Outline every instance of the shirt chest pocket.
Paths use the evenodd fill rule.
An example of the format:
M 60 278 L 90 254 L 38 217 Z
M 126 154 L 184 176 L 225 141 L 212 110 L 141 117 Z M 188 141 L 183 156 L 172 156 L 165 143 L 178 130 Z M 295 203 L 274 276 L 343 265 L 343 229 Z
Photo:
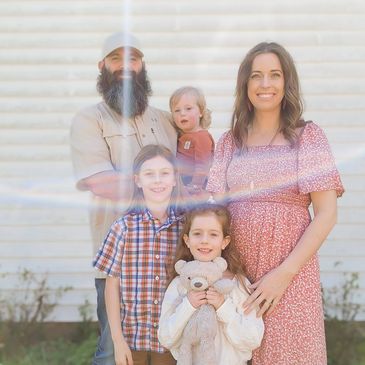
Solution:
M 113 166 L 117 169 L 122 169 L 126 163 L 131 164 L 131 161 L 133 161 L 135 155 L 135 151 L 139 150 L 139 145 L 136 131 L 132 127 L 128 126 L 123 126 L 112 124 L 103 129 L 103 136 L 109 149 L 111 159 Z

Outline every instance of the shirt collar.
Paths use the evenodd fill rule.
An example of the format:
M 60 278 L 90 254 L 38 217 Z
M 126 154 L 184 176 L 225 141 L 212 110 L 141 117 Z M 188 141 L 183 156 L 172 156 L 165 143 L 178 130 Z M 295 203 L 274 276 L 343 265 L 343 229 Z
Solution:
M 182 219 L 182 215 L 178 216 L 173 208 L 174 207 L 169 207 L 168 210 L 168 216 L 166 222 L 162 225 L 170 225 L 177 221 Z M 142 212 L 142 221 L 146 222 L 147 221 L 153 221 L 154 219 L 153 215 L 152 214 L 148 208 L 145 208 Z

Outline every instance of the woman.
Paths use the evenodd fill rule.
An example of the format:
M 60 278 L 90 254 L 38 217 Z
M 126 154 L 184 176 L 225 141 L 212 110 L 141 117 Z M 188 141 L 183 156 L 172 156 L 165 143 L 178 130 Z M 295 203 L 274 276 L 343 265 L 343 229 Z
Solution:
M 286 50 L 277 43 L 260 43 L 249 51 L 239 68 L 236 90 L 236 97 L 230 132 L 226 132 L 219 140 L 209 178 L 207 188 L 216 198 L 228 198 L 232 219 L 233 241 L 237 246 L 249 279 L 252 283 L 252 293 L 244 304 L 246 312 L 257 309 L 258 315 L 265 314 L 265 333 L 262 346 L 254 352 L 253 365 L 327 365 L 318 260 L 316 253 L 336 222 L 336 198 L 342 195 L 343 189 L 327 140 L 322 130 L 315 124 L 301 119 L 303 109 L 299 91 L 299 81 L 293 60 Z M 312 221 L 308 209 L 311 202 L 313 206 L 314 216 Z

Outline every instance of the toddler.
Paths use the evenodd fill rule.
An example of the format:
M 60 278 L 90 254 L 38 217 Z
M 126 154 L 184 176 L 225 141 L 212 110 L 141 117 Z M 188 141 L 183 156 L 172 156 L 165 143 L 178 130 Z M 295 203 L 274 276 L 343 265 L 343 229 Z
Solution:
M 174 123 L 179 133 L 178 139 L 177 156 L 178 163 L 183 182 L 191 194 L 199 194 L 205 187 L 214 151 L 214 141 L 211 135 L 207 130 L 211 123 L 210 111 L 206 108 L 206 102 L 203 94 L 199 89 L 190 86 L 186 86 L 175 91 L 170 98 L 170 107 L 172 114 Z

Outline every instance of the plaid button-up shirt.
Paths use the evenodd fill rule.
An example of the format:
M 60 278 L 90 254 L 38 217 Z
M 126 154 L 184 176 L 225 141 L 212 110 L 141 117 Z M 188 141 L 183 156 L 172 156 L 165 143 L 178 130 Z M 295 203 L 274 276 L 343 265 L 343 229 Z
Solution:
M 182 216 L 176 216 L 171 209 L 167 221 L 162 224 L 146 209 L 143 213 L 136 213 L 128 214 L 116 221 L 110 229 L 93 263 L 94 267 L 110 276 L 120 277 L 120 293 L 122 332 L 131 350 L 144 351 L 165 352 L 164 348 L 159 344 L 157 333 L 161 306 L 167 282 L 167 268 L 173 262 L 175 251 L 182 225 Z

